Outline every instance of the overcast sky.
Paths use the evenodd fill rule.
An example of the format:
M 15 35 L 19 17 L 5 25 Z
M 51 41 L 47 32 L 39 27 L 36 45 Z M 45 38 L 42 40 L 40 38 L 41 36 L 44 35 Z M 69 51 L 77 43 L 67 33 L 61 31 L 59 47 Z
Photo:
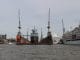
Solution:
M 5 34 L 5 32 L 8 36 L 9 37 L 15 37 L 15 35 L 16 35 L 18 31 L 17 26 L 18 28 L 18 9 L 22 10 L 21 11 L 21 19 L 22 31 L 23 35 L 24 33 L 25 35 L 28 30 L 30 34 L 32 28 L 33 29 L 35 25 L 36 27 L 36 29 L 37 27 L 39 34 L 42 27 L 43 30 L 43 34 L 46 35 L 47 33 L 47 27 L 46 29 L 47 25 L 48 17 L 48 11 L 50 7 L 51 11 L 51 17 L 50 15 L 51 21 L 51 30 L 53 35 L 54 33 L 54 32 L 60 36 L 62 35 L 62 26 L 61 22 L 62 18 L 63 18 L 65 25 L 66 31 L 72 29 L 69 27 L 73 27 L 72 28 L 79 25 L 80 17 L 80 0 L 0 0 L 0 34 Z

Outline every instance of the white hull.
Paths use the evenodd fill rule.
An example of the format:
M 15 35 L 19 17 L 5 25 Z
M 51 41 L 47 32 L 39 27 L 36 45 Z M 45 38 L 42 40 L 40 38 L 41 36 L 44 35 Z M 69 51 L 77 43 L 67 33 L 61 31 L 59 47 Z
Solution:
M 72 40 L 68 41 L 64 41 L 64 44 L 80 44 L 80 40 L 70 41 Z

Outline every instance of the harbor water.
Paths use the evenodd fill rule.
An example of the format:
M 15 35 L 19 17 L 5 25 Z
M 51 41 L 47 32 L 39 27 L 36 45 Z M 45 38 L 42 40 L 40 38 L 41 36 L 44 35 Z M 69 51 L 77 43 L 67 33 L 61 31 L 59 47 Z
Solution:
M 78 45 L 13 45 L 15 44 L 7 45 L 9 44 L 5 45 L 7 44 L 1 44 L 0 47 L 0 60 L 80 60 L 80 46 Z

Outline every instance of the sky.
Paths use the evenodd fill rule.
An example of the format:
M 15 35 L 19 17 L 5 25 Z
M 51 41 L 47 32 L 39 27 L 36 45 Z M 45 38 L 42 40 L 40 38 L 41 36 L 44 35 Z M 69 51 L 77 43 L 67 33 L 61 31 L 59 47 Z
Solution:
M 61 36 L 62 34 L 62 19 L 64 20 L 64 24 L 66 29 L 66 31 L 70 30 L 79 25 L 80 19 L 80 0 L 0 0 L 0 34 L 7 34 L 8 37 L 11 38 L 15 37 L 18 31 L 18 20 L 19 22 L 18 15 L 18 9 L 20 9 L 21 15 L 21 24 L 22 28 L 21 31 L 23 35 L 24 33 L 24 36 L 27 32 L 28 31 L 30 35 L 32 29 L 33 29 L 35 25 L 35 27 L 37 30 L 40 36 L 41 27 L 42 29 L 44 36 L 46 36 L 47 32 L 47 27 L 48 15 L 49 7 L 51 12 L 50 16 L 51 26 L 51 31 L 53 35 L 58 34 L 56 35 Z

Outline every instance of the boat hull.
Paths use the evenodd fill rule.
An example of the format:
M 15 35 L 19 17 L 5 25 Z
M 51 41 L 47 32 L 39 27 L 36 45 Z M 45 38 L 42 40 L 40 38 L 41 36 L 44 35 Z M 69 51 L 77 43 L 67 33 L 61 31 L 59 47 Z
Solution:
M 80 40 L 67 40 L 62 42 L 64 42 L 64 44 L 79 44 L 80 46 Z

